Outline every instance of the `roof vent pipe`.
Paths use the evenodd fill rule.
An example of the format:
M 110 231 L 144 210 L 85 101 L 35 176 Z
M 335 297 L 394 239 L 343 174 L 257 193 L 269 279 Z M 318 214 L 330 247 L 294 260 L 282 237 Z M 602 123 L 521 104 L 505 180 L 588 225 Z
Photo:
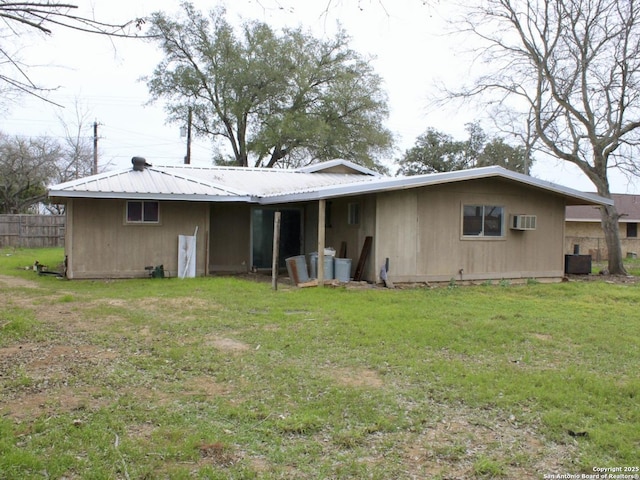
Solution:
M 140 157 L 136 156 L 137 157 L 133 157 L 131 161 L 133 165 L 133 170 L 136 171 L 142 171 L 146 168 L 144 167 L 149 167 L 153 165 L 147 163 L 146 159 L 144 157 Z

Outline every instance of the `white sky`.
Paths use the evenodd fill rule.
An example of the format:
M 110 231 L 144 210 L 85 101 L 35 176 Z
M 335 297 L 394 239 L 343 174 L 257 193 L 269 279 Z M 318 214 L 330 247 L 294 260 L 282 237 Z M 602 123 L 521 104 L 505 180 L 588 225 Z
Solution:
M 0 130 L 7 134 L 63 136 L 60 115 L 72 126 L 75 122 L 75 103 L 88 115 L 85 127 L 87 137 L 93 137 L 93 120 L 98 121 L 100 169 L 128 167 L 132 156 L 144 156 L 152 164 L 182 164 L 186 149 L 186 140 L 181 138 L 179 125 L 166 125 L 162 105 L 147 106 L 148 92 L 140 77 L 150 74 L 161 58 L 161 53 L 155 45 L 141 40 L 112 40 L 57 28 L 51 38 L 35 35 L 20 40 L 22 61 L 30 65 L 29 74 L 38 84 L 58 88 L 50 94 L 51 100 L 66 106 L 64 110 L 24 96 L 0 122 Z M 387 126 L 396 134 L 398 147 L 389 164 L 414 144 L 416 138 L 430 126 L 461 140 L 466 138 L 465 123 L 481 119 L 481 113 L 460 107 L 439 108 L 429 107 L 429 98 L 437 93 L 435 83 L 442 82 L 454 85 L 469 76 L 468 63 L 444 33 L 444 17 L 451 14 L 445 7 L 445 1 L 432 0 L 425 6 L 421 0 L 331 0 L 331 8 L 324 14 L 324 8 L 330 0 L 227 0 L 226 4 L 230 18 L 256 18 L 277 27 L 305 25 L 317 36 L 332 35 L 338 20 L 352 37 L 352 47 L 363 54 L 372 56 L 375 69 L 384 79 L 391 112 Z M 179 9 L 178 0 L 77 0 L 77 13 L 113 23 L 144 16 L 158 10 L 170 12 Z M 574 188 L 593 191 L 594 187 L 581 172 L 561 161 L 537 162 L 532 171 L 533 176 Z M 212 147 L 206 139 L 192 142 L 192 164 L 211 165 Z M 636 188 L 618 174 L 612 182 L 614 193 L 635 193 Z M 215 3 L 210 0 L 193 0 L 200 10 L 209 10 Z M 480 123 L 490 133 L 491 125 L 487 122 Z

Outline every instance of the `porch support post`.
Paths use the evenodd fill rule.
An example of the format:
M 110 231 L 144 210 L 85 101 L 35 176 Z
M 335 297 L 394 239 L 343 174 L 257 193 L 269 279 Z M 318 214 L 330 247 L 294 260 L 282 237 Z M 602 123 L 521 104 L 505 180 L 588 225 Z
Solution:
M 318 243 L 317 276 L 318 286 L 323 288 L 325 275 L 324 268 L 325 233 L 325 220 L 326 202 L 324 199 L 320 199 L 318 203 Z
M 277 284 L 279 265 L 279 255 L 280 235 L 281 215 L 281 211 L 276 211 L 274 215 L 273 241 L 272 262 L 272 289 L 277 291 Z

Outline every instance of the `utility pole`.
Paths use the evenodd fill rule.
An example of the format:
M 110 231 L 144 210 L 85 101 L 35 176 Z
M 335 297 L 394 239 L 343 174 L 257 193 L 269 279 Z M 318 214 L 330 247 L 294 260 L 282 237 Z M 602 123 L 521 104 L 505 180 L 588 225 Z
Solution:
M 187 148 L 186 155 L 184 161 L 185 164 L 191 164 L 191 142 L 192 120 L 192 107 L 188 107 L 188 111 L 187 134 Z
M 92 174 L 98 174 L 98 125 L 97 121 L 94 121 L 93 126 L 93 130 L 94 134 L 93 139 L 93 161 Z

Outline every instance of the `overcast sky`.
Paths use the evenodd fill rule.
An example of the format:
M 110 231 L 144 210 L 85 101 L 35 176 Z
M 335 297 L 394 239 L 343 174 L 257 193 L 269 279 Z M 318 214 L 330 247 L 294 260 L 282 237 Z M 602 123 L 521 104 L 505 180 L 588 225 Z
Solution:
M 58 89 L 50 93 L 51 100 L 66 107 L 61 109 L 24 97 L 0 122 L 0 131 L 11 134 L 63 136 L 60 115 L 70 124 L 75 124 L 75 103 L 87 114 L 86 136 L 92 137 L 94 120 L 98 122 L 100 165 L 102 169 L 129 167 L 132 156 L 145 156 L 152 165 L 183 163 L 187 145 L 178 125 L 166 125 L 162 105 L 146 106 L 149 97 L 147 87 L 139 78 L 150 74 L 161 58 L 161 53 L 153 44 L 139 40 L 110 40 L 104 37 L 56 29 L 51 37 L 36 35 L 20 39 L 22 62 L 31 65 L 29 73 L 39 84 Z M 384 79 L 391 110 L 388 126 L 396 135 L 398 148 L 389 164 L 414 144 L 415 139 L 430 126 L 462 140 L 466 138 L 465 123 L 480 119 L 482 115 L 469 109 L 430 107 L 430 97 L 437 95 L 436 82 L 455 84 L 469 75 L 468 61 L 445 33 L 445 18 L 452 14 L 444 1 L 435 0 L 426 5 L 420 0 L 332 0 L 328 12 L 323 11 L 330 0 L 233 0 L 226 3 L 230 20 L 254 18 L 264 21 L 275 27 L 305 25 L 317 36 L 333 35 L 338 20 L 352 37 L 352 47 L 364 55 L 372 55 L 374 68 Z M 102 21 L 118 23 L 127 19 L 147 16 L 155 10 L 176 11 L 180 2 L 174 0 L 77 0 L 78 14 L 93 16 Z M 560 162 L 538 162 L 531 175 L 578 189 L 594 191 L 582 173 Z M 208 141 L 198 140 L 192 144 L 192 164 L 210 165 L 212 148 Z M 623 176 L 615 176 L 613 191 L 620 193 L 636 192 Z M 210 0 L 193 0 L 197 7 L 205 11 L 215 4 Z M 490 131 L 491 124 L 482 122 L 483 129 Z

